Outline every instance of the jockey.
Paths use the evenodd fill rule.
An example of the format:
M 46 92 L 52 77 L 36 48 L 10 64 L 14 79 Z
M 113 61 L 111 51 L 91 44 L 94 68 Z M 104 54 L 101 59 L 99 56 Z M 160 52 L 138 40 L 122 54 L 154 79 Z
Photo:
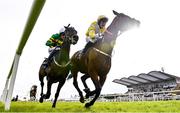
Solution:
M 108 18 L 106 16 L 102 15 L 100 15 L 97 20 L 97 21 L 92 22 L 86 33 L 86 41 L 87 43 L 85 47 L 82 52 L 83 53 L 85 53 L 89 47 L 91 47 L 98 39 L 102 38 L 104 33 L 106 29 L 105 27 L 107 22 L 108 22 Z
M 63 43 L 63 41 L 65 37 L 65 32 L 64 34 L 65 28 L 64 27 L 60 29 L 59 33 L 53 34 L 46 43 L 46 46 L 50 46 L 49 47 L 48 51 L 50 55 L 49 56 L 43 64 L 44 64 L 45 68 L 47 67 L 55 53 L 60 50 L 61 47 Z

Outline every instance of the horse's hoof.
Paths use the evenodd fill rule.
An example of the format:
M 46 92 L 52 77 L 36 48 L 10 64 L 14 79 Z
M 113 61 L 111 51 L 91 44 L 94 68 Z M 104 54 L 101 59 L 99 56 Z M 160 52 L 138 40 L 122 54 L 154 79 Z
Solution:
M 41 98 L 44 94 L 42 93 L 40 94 Z
M 52 108 L 55 108 L 55 105 L 52 105 Z
M 80 98 L 79 102 L 80 101 L 82 103 L 84 103 L 84 98 Z
M 40 97 L 39 102 L 42 103 L 43 103 L 43 97 Z
M 86 103 L 85 106 L 87 108 L 88 108 L 92 105 L 90 103 Z

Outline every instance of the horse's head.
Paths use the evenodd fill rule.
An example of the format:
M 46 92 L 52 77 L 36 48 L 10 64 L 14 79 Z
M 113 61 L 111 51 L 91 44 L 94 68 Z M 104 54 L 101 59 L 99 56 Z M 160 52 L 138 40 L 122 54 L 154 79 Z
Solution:
M 111 54 L 112 52 L 112 50 L 115 44 L 116 39 L 119 35 L 119 33 L 122 33 L 129 30 L 133 28 L 139 27 L 140 23 L 141 22 L 137 20 L 126 15 L 122 13 L 119 13 L 113 10 L 113 13 L 116 15 L 110 25 L 108 26 L 103 38 L 105 40 L 99 41 L 98 46 L 100 42 L 100 44 L 99 48 L 107 53 Z
M 74 45 L 75 44 L 77 43 L 79 38 L 77 34 L 77 31 L 73 28 L 75 27 L 68 27 L 71 25 L 69 24 L 68 26 L 64 26 L 65 28 L 65 32 L 64 30 L 65 36 L 64 42 L 69 42 L 69 43 Z
M 115 34 L 119 32 L 120 31 L 122 33 L 133 28 L 139 27 L 140 23 L 141 22 L 137 20 L 126 15 L 122 13 L 119 13 L 113 10 L 113 12 L 116 16 L 113 20 L 111 24 L 108 28 L 109 30 L 110 31 Z

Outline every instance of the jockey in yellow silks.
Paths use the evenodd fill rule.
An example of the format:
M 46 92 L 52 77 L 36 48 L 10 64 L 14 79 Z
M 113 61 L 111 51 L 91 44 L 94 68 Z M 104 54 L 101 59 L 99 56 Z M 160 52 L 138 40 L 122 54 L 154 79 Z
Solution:
M 105 27 L 107 22 L 108 22 L 108 18 L 106 16 L 102 15 L 100 15 L 97 20 L 97 21 L 92 22 L 86 33 L 86 41 L 87 43 L 84 49 L 83 49 L 82 53 L 85 53 L 89 47 L 91 47 L 98 39 L 102 38 L 103 35 L 106 29 Z

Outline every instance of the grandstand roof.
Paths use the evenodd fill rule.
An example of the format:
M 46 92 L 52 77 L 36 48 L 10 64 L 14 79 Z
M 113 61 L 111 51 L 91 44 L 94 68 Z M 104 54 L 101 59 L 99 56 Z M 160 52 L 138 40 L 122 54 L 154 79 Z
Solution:
M 159 82 L 175 79 L 180 79 L 180 77 L 179 77 L 172 75 L 159 71 L 152 71 L 150 72 L 146 74 L 147 73 L 142 73 L 136 76 L 133 75 L 128 77 L 129 78 L 124 77 L 120 79 L 114 79 L 113 82 L 127 86 L 137 85 L 151 83 Z

